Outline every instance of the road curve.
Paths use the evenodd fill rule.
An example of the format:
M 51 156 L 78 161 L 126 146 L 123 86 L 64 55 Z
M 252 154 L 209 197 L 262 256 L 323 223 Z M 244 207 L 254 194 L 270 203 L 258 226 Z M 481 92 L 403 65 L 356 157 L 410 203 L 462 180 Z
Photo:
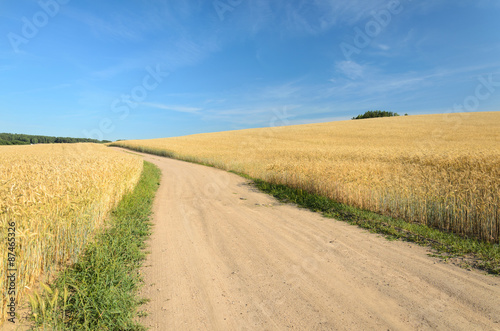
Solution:
M 160 187 L 154 202 L 154 230 L 149 243 L 151 252 L 142 270 L 146 283 L 141 294 L 151 300 L 144 308 L 149 316 L 139 319 L 147 328 L 163 330 L 413 330 L 437 329 L 460 330 L 500 330 L 500 278 L 462 269 L 428 256 L 429 251 L 425 248 L 403 242 L 392 242 L 361 229 L 291 205 L 281 204 L 271 197 L 256 190 L 242 177 L 216 169 L 166 158 L 137 153 L 160 168 L 163 174 Z

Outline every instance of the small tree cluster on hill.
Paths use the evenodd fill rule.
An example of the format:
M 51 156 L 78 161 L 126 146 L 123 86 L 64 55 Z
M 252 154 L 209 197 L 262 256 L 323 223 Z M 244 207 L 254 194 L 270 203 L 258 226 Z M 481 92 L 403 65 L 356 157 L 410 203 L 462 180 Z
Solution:
M 374 110 L 376 111 L 368 111 L 361 115 L 352 118 L 353 120 L 358 119 L 372 118 L 379 117 L 387 117 L 400 116 L 399 114 L 391 112 L 378 110 Z

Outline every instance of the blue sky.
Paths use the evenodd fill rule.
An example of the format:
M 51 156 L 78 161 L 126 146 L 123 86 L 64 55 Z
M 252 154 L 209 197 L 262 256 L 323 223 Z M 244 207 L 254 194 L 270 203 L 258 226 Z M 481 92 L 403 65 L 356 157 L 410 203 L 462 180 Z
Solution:
M 378 109 L 413 115 L 465 111 L 500 111 L 500 1 L 426 0 L 351 0 L 347 1 L 321 0 L 222 0 L 210 1 L 125 0 L 89 1 L 67 0 L 0 0 L 0 132 L 6 132 L 105 139 L 144 139 L 248 128 L 344 120 L 366 111 Z

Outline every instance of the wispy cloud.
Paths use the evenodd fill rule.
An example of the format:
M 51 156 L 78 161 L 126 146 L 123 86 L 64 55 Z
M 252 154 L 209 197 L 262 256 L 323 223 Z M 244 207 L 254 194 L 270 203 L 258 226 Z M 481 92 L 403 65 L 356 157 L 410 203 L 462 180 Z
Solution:
M 327 22 L 331 25 L 338 23 L 356 24 L 360 21 L 365 19 L 371 15 L 372 11 L 384 8 L 387 6 L 387 0 L 362 0 L 340 1 L 324 1 L 318 0 L 314 3 L 323 13 L 323 17 L 330 18 Z
M 381 9 L 387 7 L 387 0 L 362 0 L 340 1 L 303 0 L 301 1 L 292 3 L 277 1 L 285 8 L 274 8 L 280 12 L 284 12 L 285 16 L 283 24 L 290 30 L 297 32 L 301 31 L 308 34 L 317 34 L 329 29 L 341 23 L 353 25 L 369 17 L 374 10 Z
M 336 63 L 335 67 L 337 71 L 338 72 L 343 75 L 353 80 L 363 77 L 366 70 L 366 67 L 359 64 L 354 61 L 340 61 Z
M 263 87 L 259 93 L 261 95 L 260 99 L 271 99 L 275 100 L 284 99 L 288 99 L 292 98 L 300 93 L 301 88 L 298 84 L 300 80 L 295 80 L 283 84 L 275 85 L 271 86 Z
M 175 41 L 171 47 L 160 51 L 163 61 L 167 64 L 171 71 L 181 67 L 194 65 L 205 59 L 206 57 L 220 49 L 219 43 L 215 35 L 206 39 L 197 41 L 198 37 L 194 40 L 187 38 L 181 38 Z
M 141 105 L 152 108 L 160 109 L 170 111 L 185 113 L 198 114 L 201 110 L 202 112 L 203 108 L 178 105 L 171 105 L 156 103 L 152 103 L 146 102 L 148 103 L 141 103 Z
M 285 38 L 294 37 L 298 35 L 316 35 L 328 30 L 341 23 L 346 24 L 353 25 L 369 17 L 372 11 L 387 7 L 387 0 L 358 0 L 344 1 L 302 0 L 292 2 L 283 0 L 270 1 L 264 0 L 254 0 L 243 3 L 240 13 L 233 13 L 239 18 L 233 23 L 239 26 L 238 31 L 242 29 L 255 35 L 264 29 L 280 27 L 277 31 Z
M 384 93 L 396 90 L 401 91 L 409 91 L 421 87 L 424 85 L 431 86 L 464 79 L 471 80 L 477 75 L 499 71 L 500 63 L 488 63 L 457 68 L 436 67 L 425 71 L 412 71 L 393 73 L 386 72 L 383 67 L 365 64 L 360 64 L 353 61 L 342 61 L 336 63 L 336 70 L 341 76 L 336 76 L 331 79 L 333 87 L 328 89 L 333 95 L 342 94 L 355 94 L 366 95 L 376 93 Z
M 210 109 L 203 113 L 202 121 L 213 121 L 229 123 L 235 128 L 246 127 L 279 126 L 289 125 L 290 121 L 298 115 L 295 110 L 302 106 L 298 105 L 292 104 L 286 104 L 278 106 L 270 106 L 263 103 L 258 105 L 235 108 L 217 109 Z
M 140 21 L 134 22 L 130 18 L 121 17 L 117 14 L 110 18 L 110 20 L 105 20 L 96 14 L 76 9 L 69 7 L 64 11 L 64 15 L 75 21 L 77 21 L 87 26 L 97 38 L 105 39 L 112 38 L 120 40 L 133 41 L 137 41 L 141 39 L 138 27 L 140 25 Z
M 139 69 L 144 70 L 146 59 L 137 58 L 133 59 L 129 58 L 123 59 L 117 59 L 117 64 L 90 73 L 91 77 L 106 80 L 114 77 L 124 73 Z

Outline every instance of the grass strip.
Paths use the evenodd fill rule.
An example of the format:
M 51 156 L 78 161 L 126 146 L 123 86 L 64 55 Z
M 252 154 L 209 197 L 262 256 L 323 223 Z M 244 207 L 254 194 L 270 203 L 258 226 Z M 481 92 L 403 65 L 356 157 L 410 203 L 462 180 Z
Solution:
M 500 275 L 500 244 L 494 244 L 433 228 L 417 223 L 410 223 L 402 219 L 398 219 L 339 203 L 329 198 L 280 184 L 275 184 L 251 177 L 243 173 L 229 171 L 238 175 L 253 181 L 258 189 L 273 196 L 282 202 L 290 202 L 313 211 L 322 213 L 326 217 L 357 225 L 374 233 L 384 234 L 388 240 L 402 240 L 433 248 L 435 252 L 431 255 L 453 263 L 464 268 L 477 268 L 494 275 Z M 185 161 L 214 167 L 215 165 L 197 161 L 192 158 L 183 159 L 168 151 L 138 146 L 126 146 L 119 143 L 113 143 L 109 145 L 156 155 L 179 159 Z
M 137 317 L 137 307 L 144 302 L 137 297 L 137 292 L 142 281 L 139 271 L 141 264 L 145 257 L 145 241 L 150 234 L 151 224 L 149 220 L 153 200 L 160 181 L 160 170 L 150 162 L 144 162 L 144 170 L 135 190 L 125 196 L 111 215 L 111 227 L 96 236 L 94 241 L 88 246 L 79 262 L 64 270 L 51 286 L 44 286 L 43 292 L 32 297 L 30 301 L 33 319 L 37 328 L 56 330 L 140 330 L 146 329 L 133 320 Z

